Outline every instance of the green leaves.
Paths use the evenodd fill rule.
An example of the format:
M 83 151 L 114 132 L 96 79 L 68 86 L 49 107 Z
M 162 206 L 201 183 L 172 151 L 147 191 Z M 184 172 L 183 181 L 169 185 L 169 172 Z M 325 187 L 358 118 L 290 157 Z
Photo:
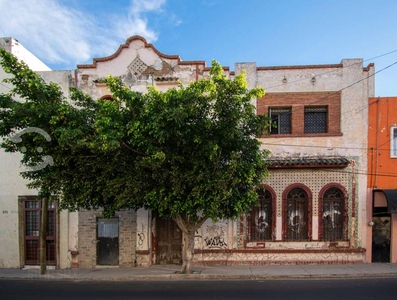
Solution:
M 53 157 L 55 165 L 36 172 L 26 172 L 22 175 L 31 181 L 30 185 L 52 195 L 62 195 L 61 207 L 70 210 L 104 208 L 104 214 L 110 216 L 117 210 L 144 207 L 154 210 L 164 217 L 182 216 L 187 222 L 202 222 L 203 218 L 233 218 L 248 210 L 257 200 L 255 189 L 267 174 L 266 167 L 267 153 L 260 150 L 260 143 L 254 137 L 263 133 L 269 121 L 266 117 L 256 115 L 251 99 L 264 95 L 262 87 L 248 90 L 244 72 L 229 81 L 218 62 L 213 61 L 209 78 L 162 92 L 152 86 L 145 94 L 132 91 L 124 85 L 120 78 L 109 77 L 105 80 L 112 94 L 112 101 L 93 99 L 74 88 L 70 91 L 72 103 L 66 102 L 59 86 L 46 83 L 36 74 L 6 52 L 0 50 L 1 66 L 13 76 L 8 80 L 15 86 L 9 94 L 0 96 L 0 136 L 7 138 L 13 130 L 34 126 L 45 130 L 51 137 L 50 143 L 41 141 L 29 136 L 18 146 L 6 139 L 2 146 L 8 151 L 21 152 L 22 146 L 27 147 L 22 160 L 27 165 L 36 164 L 42 157 L 33 151 L 44 142 L 43 152 Z M 12 99 L 14 93 L 25 99 L 19 102 Z

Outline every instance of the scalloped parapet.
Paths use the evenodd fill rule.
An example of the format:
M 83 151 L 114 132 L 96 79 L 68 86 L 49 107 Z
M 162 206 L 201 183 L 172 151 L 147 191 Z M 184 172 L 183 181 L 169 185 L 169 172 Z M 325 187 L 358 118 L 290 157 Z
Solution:
M 82 64 L 77 66 L 75 81 L 78 88 L 94 97 L 101 98 L 105 96 L 109 93 L 105 85 L 97 84 L 103 81 L 108 75 L 120 77 L 127 86 L 133 90 L 142 92 L 146 92 L 148 86 L 156 85 L 162 90 L 175 86 L 180 82 L 185 85 L 192 81 L 196 81 L 204 76 L 204 73 L 208 72 L 209 68 L 205 66 L 205 61 L 182 61 L 179 55 L 168 55 L 159 51 L 143 37 L 139 36 L 131 36 L 124 44 L 120 45 L 116 52 L 110 56 L 99 58 L 94 58 L 92 64 Z M 177 80 L 168 80 L 171 78 L 177 78 Z

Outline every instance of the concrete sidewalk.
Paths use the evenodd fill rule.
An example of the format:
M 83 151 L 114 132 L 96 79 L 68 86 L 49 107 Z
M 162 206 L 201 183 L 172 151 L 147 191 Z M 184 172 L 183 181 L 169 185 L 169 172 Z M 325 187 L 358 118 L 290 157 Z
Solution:
M 38 269 L 0 269 L 0 279 L 50 280 L 99 281 L 119 281 L 142 280 L 187 280 L 232 279 L 285 279 L 289 278 L 293 279 L 306 278 L 352 278 L 375 277 L 397 277 L 397 264 L 391 264 L 387 263 L 377 264 L 330 265 L 299 265 L 277 266 L 213 266 L 209 267 L 199 266 L 193 267 L 193 274 L 178 274 L 180 267 L 176 265 L 158 265 L 149 267 L 131 268 L 112 268 L 78 269 L 48 270 L 46 275 L 41 276 Z

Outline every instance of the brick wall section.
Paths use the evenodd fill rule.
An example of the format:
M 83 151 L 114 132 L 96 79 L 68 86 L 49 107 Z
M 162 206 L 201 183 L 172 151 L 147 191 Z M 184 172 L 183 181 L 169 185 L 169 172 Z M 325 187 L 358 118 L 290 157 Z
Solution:
M 96 215 L 100 216 L 100 212 L 88 211 L 80 211 L 78 219 L 79 223 L 78 238 L 78 266 L 81 268 L 94 268 L 96 265 Z
M 341 135 L 340 121 L 341 115 L 341 92 L 302 92 L 296 93 L 267 93 L 264 97 L 257 99 L 257 112 L 259 115 L 266 114 L 267 116 L 269 107 L 291 107 L 292 115 L 291 114 L 292 134 L 284 134 L 272 135 L 272 137 L 282 137 L 291 136 L 295 137 L 300 136 L 330 136 Z M 304 134 L 304 106 L 328 106 L 328 133 L 316 134 Z
M 126 210 L 115 213 L 119 218 L 119 265 L 121 267 L 134 267 L 136 259 L 136 253 L 137 221 L 136 223 L 137 216 L 136 211 Z
M 78 267 L 83 268 L 95 268 L 97 264 L 96 244 L 97 228 L 97 218 L 101 217 L 101 211 L 79 211 L 79 229 L 78 236 L 79 242 L 78 253 Z M 136 212 L 134 211 L 126 210 L 117 212 L 115 216 L 119 218 L 119 267 L 134 267 L 136 258 Z

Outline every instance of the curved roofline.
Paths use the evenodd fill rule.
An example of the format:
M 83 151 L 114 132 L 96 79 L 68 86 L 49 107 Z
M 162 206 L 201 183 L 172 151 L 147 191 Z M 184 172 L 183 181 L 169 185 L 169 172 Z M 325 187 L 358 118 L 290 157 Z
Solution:
M 119 56 L 123 49 L 129 47 L 129 44 L 136 40 L 139 40 L 143 42 L 145 48 L 150 48 L 157 54 L 161 57 L 164 58 L 171 59 L 175 59 L 179 61 L 177 62 L 181 62 L 181 59 L 179 55 L 168 55 L 164 54 L 159 51 L 150 43 L 148 43 L 144 37 L 136 35 L 132 35 L 134 36 L 129 37 L 124 44 L 121 44 L 115 53 L 109 56 L 100 58 L 94 58 L 92 64 L 83 64 L 77 65 L 78 70 L 79 69 L 90 68 L 96 68 L 98 62 L 103 62 L 111 60 Z

